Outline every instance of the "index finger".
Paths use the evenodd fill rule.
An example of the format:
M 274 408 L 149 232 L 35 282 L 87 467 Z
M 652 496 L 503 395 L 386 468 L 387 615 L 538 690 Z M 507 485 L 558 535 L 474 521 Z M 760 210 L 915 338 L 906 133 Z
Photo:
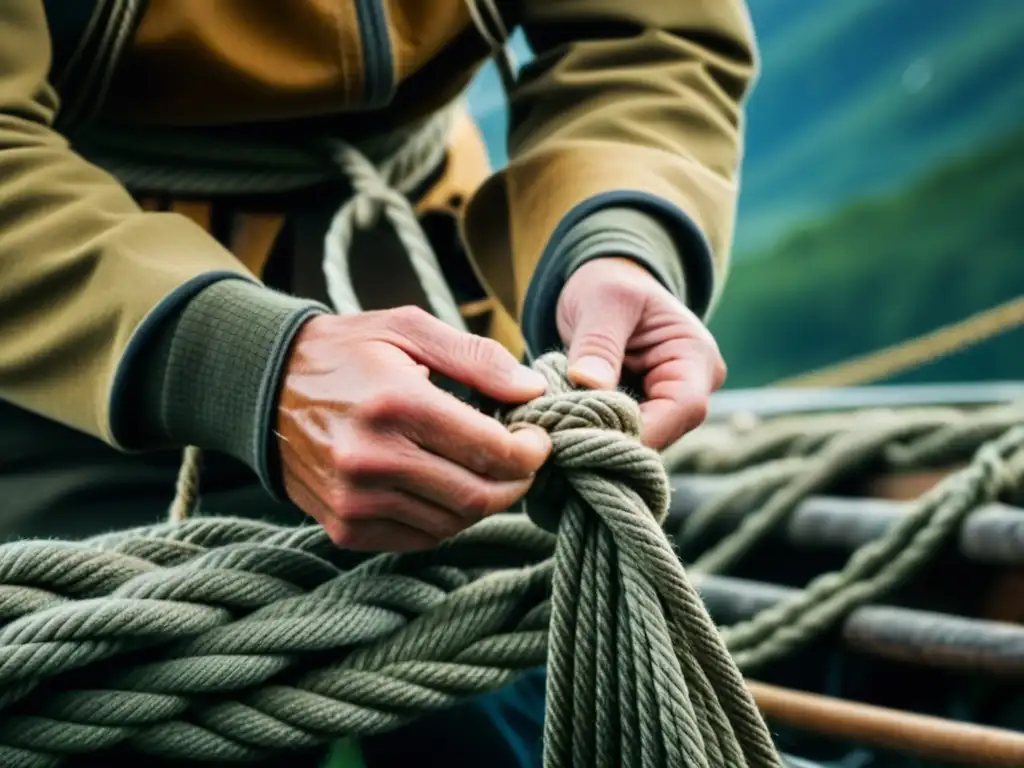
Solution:
M 547 459 L 551 449 L 551 442 L 547 434 L 538 428 L 527 428 L 511 432 L 497 420 L 478 411 L 449 393 L 430 385 L 421 396 L 413 398 L 403 419 L 402 432 L 420 447 L 464 467 L 477 474 L 499 480 L 518 480 L 528 478 L 537 471 Z
M 508 350 L 495 340 L 458 330 L 423 311 L 412 308 L 393 311 L 389 322 L 393 335 L 390 341 L 419 363 L 438 373 L 490 397 L 506 403 L 522 403 L 542 395 L 546 388 L 546 381 L 542 375 L 519 362 Z

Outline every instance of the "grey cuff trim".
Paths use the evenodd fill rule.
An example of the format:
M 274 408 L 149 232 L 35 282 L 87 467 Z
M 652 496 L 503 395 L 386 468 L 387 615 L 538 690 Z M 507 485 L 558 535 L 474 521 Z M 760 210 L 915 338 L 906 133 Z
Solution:
M 162 300 L 143 320 L 135 330 L 122 353 L 111 384 L 108 405 L 111 432 L 115 445 L 127 452 L 146 442 L 147 435 L 152 440 L 158 439 L 146 419 L 147 408 L 139 406 L 151 377 L 147 373 L 157 367 L 164 355 L 156 351 L 163 347 L 168 339 L 167 327 L 172 324 L 192 299 L 212 284 L 224 280 L 250 279 L 237 273 L 224 271 L 202 273 L 179 286 Z
M 279 382 L 290 345 L 303 321 L 330 310 L 312 301 L 293 298 L 246 280 L 224 280 L 207 287 L 190 302 L 168 332 L 158 385 L 160 389 L 147 399 L 156 412 L 160 431 L 174 443 L 222 451 L 246 463 L 258 476 L 266 489 L 277 498 L 281 498 L 280 484 L 270 458 Z
M 595 258 L 614 256 L 631 258 L 646 268 L 674 295 L 685 303 L 686 299 L 685 283 L 679 254 L 671 237 L 659 221 L 644 212 L 632 208 L 615 207 L 601 210 L 577 223 L 564 237 L 560 259 L 564 259 L 564 277 L 566 281 L 582 265 Z
M 685 212 L 665 200 L 646 193 L 631 191 L 618 191 L 605 193 L 585 200 L 570 211 L 557 226 L 538 263 L 525 298 L 521 326 L 529 359 L 562 346 L 555 321 L 557 300 L 568 277 L 567 260 L 570 256 L 575 269 L 587 259 L 605 255 L 621 255 L 631 257 L 648 267 L 668 289 L 685 300 L 686 305 L 699 316 L 703 316 L 709 307 L 714 287 L 714 264 L 709 243 L 701 230 Z M 586 223 L 602 214 L 608 215 L 604 225 Z M 642 217 L 622 226 L 624 213 Z

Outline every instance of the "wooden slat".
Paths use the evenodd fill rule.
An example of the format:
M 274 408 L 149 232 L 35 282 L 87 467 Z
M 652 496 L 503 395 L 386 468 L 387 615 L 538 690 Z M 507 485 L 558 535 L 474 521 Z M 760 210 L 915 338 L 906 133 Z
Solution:
M 182 201 L 178 200 L 171 203 L 171 211 L 185 216 L 207 231 L 211 230 L 212 208 L 211 203 L 199 201 Z
M 862 745 L 883 748 L 925 759 L 985 768 L 1019 768 L 1024 765 L 1024 733 L 950 720 L 829 697 L 748 680 L 748 686 L 755 700 L 769 722 L 780 723 L 802 730 L 846 740 Z
M 276 214 L 244 213 L 235 217 L 230 246 L 232 252 L 253 275 L 262 276 L 275 242 L 284 224 L 284 216 Z

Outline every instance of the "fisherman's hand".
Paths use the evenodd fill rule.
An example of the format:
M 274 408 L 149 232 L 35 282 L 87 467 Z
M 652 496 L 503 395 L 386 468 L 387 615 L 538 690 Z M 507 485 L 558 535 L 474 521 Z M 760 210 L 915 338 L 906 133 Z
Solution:
M 546 386 L 542 376 L 522 366 L 498 342 L 457 331 L 421 310 L 406 307 L 343 317 L 316 316 L 302 327 L 289 355 L 280 397 L 277 426 L 285 489 L 292 501 L 320 523 L 336 545 L 358 550 L 401 551 L 429 548 L 489 515 L 507 509 L 524 495 L 552 448 L 546 432 L 532 428 L 510 433 L 503 425 L 428 381 L 431 370 L 464 384 L 499 402 L 518 404 L 542 395 Z
M 644 443 L 660 450 L 703 422 L 712 392 L 723 385 L 726 369 L 716 343 L 704 324 L 643 267 L 627 258 L 610 257 L 590 260 L 573 273 L 562 290 L 557 307 L 557 329 L 569 349 L 569 378 L 578 385 L 608 389 L 618 385 L 623 368 L 642 379 L 644 400 L 641 404 Z

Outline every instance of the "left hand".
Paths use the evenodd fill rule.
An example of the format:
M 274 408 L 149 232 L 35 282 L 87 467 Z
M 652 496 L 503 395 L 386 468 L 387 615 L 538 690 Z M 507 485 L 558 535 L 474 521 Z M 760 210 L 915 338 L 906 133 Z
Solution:
M 711 396 L 725 381 L 726 368 L 715 340 L 699 318 L 670 293 L 646 268 L 627 258 L 609 257 L 588 261 L 571 276 L 562 290 L 557 307 L 557 327 L 564 343 L 568 346 L 569 378 L 575 385 L 610 390 L 618 385 L 623 368 L 643 379 L 644 399 L 641 404 L 644 443 L 661 450 L 704 421 Z

